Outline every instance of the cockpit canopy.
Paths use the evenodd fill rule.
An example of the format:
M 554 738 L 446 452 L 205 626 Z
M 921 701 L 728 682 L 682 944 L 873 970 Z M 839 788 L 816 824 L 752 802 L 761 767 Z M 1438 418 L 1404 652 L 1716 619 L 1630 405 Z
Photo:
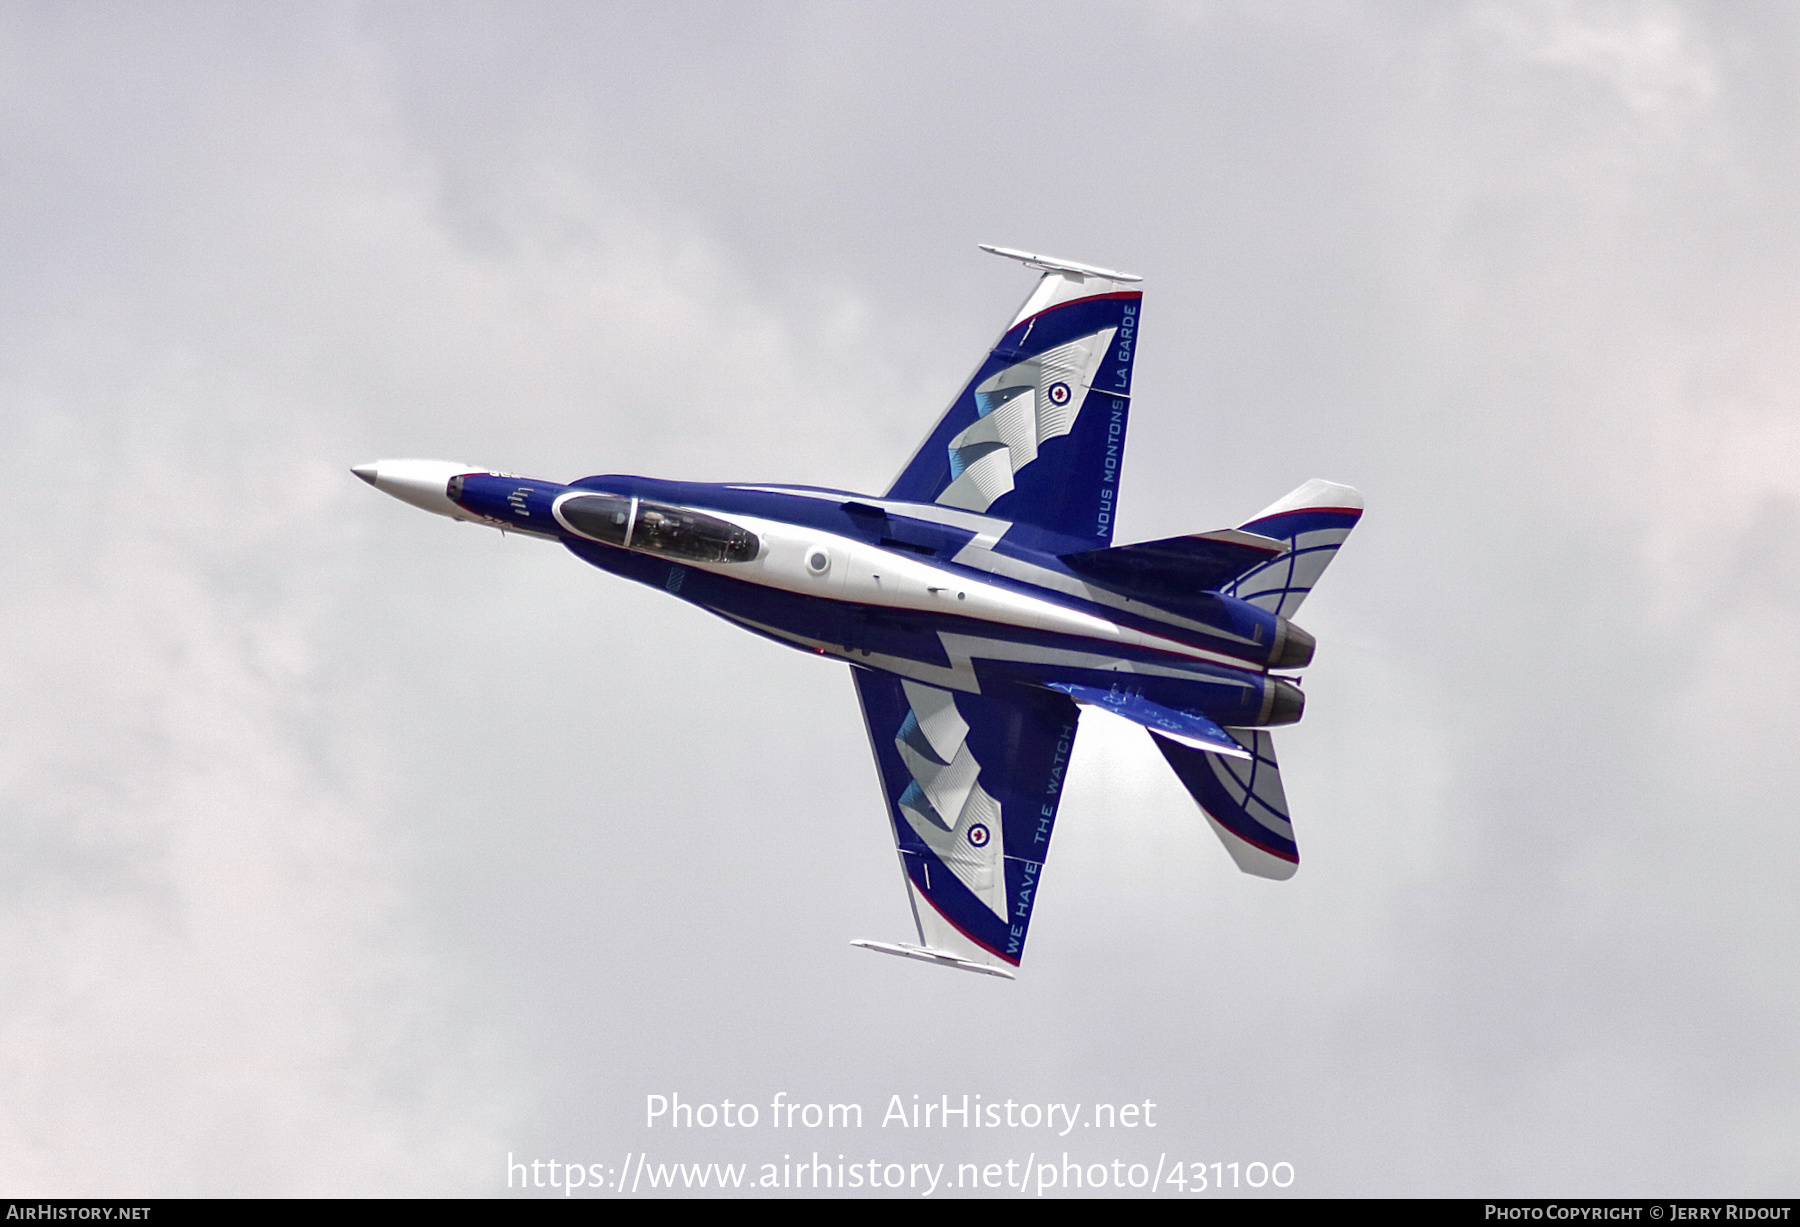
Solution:
M 595 494 L 578 496 L 561 501 L 555 510 L 570 528 L 584 536 L 617 546 L 624 546 L 630 524 L 632 498 L 607 494 Z
M 595 492 L 562 500 L 556 510 L 568 526 L 581 535 L 612 545 L 690 561 L 731 563 L 754 560 L 761 546 L 755 534 L 719 518 L 683 508 L 617 495 Z

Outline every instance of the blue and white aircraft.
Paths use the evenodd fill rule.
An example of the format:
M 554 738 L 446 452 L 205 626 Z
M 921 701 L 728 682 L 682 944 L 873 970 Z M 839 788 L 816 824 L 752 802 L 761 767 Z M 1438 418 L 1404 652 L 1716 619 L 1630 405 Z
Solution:
M 1081 709 L 1142 725 L 1243 872 L 1278 880 L 1293 876 L 1299 859 L 1270 729 L 1300 720 L 1305 700 L 1291 672 L 1313 659 L 1315 639 L 1290 621 L 1362 513 L 1360 496 L 1350 487 L 1313 479 L 1236 528 L 1118 546 L 1112 544 L 1142 305 L 1137 276 L 1020 251 L 984 247 L 1042 272 L 1033 293 L 883 496 L 804 486 L 684 483 L 621 475 L 590 476 L 565 484 L 439 461 L 385 460 L 352 469 L 366 483 L 440 516 L 553 540 L 595 567 L 666 591 L 766 638 L 852 666 L 920 943 L 854 942 L 870 949 L 1009 978 L 1022 959 Z

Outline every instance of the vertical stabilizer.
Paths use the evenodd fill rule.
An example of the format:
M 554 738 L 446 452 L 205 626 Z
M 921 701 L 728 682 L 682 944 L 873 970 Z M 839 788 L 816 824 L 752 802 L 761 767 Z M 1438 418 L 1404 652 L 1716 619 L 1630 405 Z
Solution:
M 1298 852 L 1271 735 L 1264 730 L 1239 728 L 1227 730 L 1251 756 L 1245 760 L 1190 748 L 1152 732 L 1154 742 L 1203 811 L 1240 870 L 1251 875 L 1280 880 L 1291 878 L 1298 868 Z
M 1242 530 L 1286 543 L 1286 551 L 1248 571 L 1221 590 L 1284 618 L 1293 617 L 1363 513 L 1363 501 L 1354 488 L 1314 478 L 1241 525 Z

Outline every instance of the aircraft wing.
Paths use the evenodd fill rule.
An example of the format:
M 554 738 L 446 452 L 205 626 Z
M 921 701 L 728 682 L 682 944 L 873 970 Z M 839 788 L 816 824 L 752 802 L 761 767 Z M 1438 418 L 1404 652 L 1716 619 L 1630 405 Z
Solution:
M 859 667 L 853 671 L 892 824 L 921 947 L 858 943 L 880 950 L 1007 976 L 1020 962 L 1077 725 L 1077 705 L 1063 694 L 1017 686 L 993 687 L 980 694 L 954 692 Z
M 1038 286 L 890 488 L 886 498 L 970 510 L 1046 530 L 1094 546 L 1111 545 L 1142 296 L 1135 275 L 990 246 L 989 250 L 1043 271 Z

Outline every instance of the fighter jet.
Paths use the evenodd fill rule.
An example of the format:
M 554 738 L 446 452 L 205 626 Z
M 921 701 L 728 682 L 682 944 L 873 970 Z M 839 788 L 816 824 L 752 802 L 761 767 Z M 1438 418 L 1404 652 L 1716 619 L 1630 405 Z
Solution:
M 1113 546 L 1142 297 L 1138 276 L 1016 250 L 983 246 L 1042 274 L 1024 304 L 890 487 L 879 496 L 804 485 L 690 483 L 612 474 L 559 483 L 443 461 L 383 460 L 351 470 L 375 488 L 439 516 L 555 541 L 592 566 L 646 584 L 778 643 L 848 664 L 861 704 L 919 942 L 854 941 L 869 949 L 1011 979 L 1022 958 L 1081 712 L 1102 713 L 1143 727 L 1242 871 L 1274 880 L 1293 876 L 1299 856 L 1270 729 L 1300 720 L 1306 700 L 1293 673 L 1313 660 L 1315 638 L 1290 621 L 1362 514 L 1356 490 L 1313 479 L 1235 528 Z

